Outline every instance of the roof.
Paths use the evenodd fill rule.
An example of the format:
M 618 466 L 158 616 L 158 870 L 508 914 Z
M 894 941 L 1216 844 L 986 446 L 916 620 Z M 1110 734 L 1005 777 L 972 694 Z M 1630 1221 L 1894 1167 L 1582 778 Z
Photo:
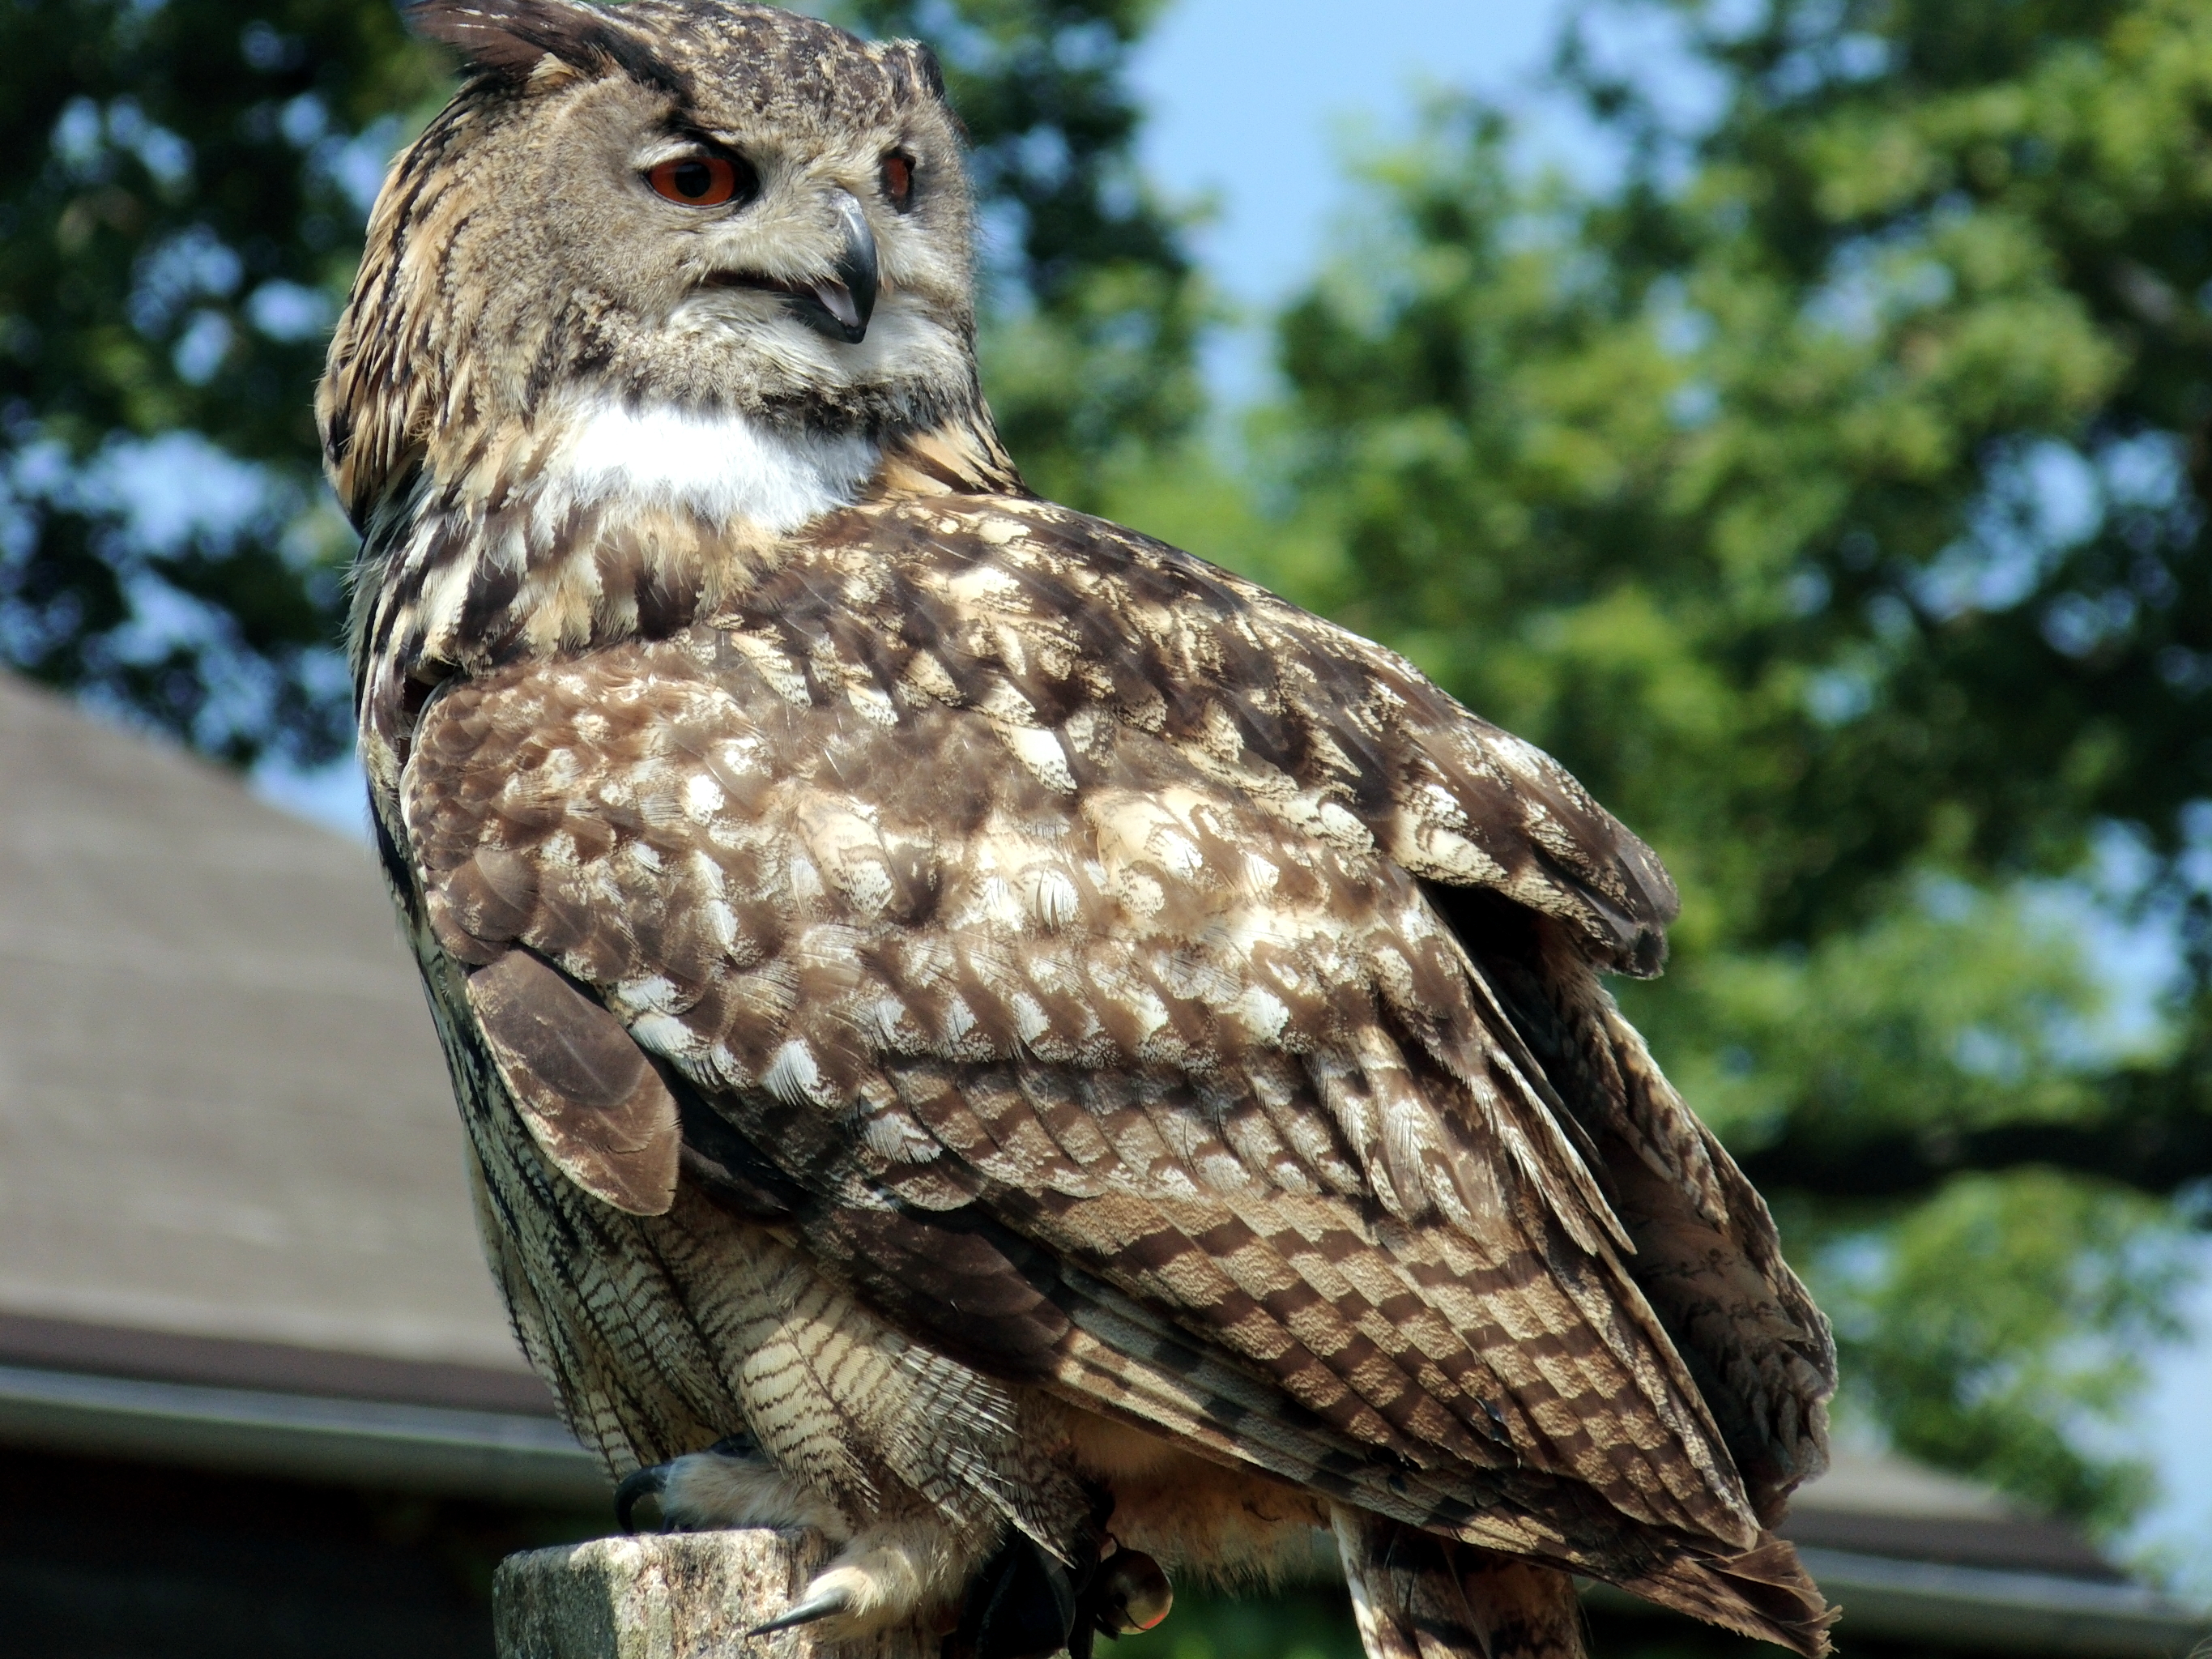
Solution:
M 2212 1632 L 2212 1620 L 2129 1579 L 2072 1526 L 2038 1514 L 1979 1483 L 1932 1470 L 1876 1449 L 1838 1447 L 1830 1472 L 1796 1494 L 1781 1530 L 1798 1545 L 1807 1567 L 1844 1614 L 1844 1627 L 1853 1637 L 1944 1640 L 2009 1652 L 2142 1656 L 2184 1654 Z
M 572 1497 L 604 1489 L 599 1473 L 551 1418 L 551 1400 L 518 1352 L 475 1240 L 460 1129 L 420 988 L 368 849 L 257 800 L 234 775 L 149 739 L 94 721 L 65 700 L 0 674 L 0 1433 L 18 1443 L 133 1449 L 143 1443 L 231 1466 L 331 1472 L 481 1489 L 500 1461 L 453 1463 L 455 1436 L 522 1449 L 513 1491 Z M 291 1430 L 255 1441 L 240 1425 L 257 1413 Z M 401 1450 L 419 1431 L 422 1455 Z
M 258 801 L 232 775 L 144 738 L 96 723 L 64 701 L 0 675 L 0 979 L 14 994 L 0 999 L 0 1443 L 511 1500 L 603 1505 L 605 1478 L 556 1421 L 549 1394 L 520 1360 L 480 1255 L 465 1179 L 463 1139 L 416 975 L 367 848 Z M 1785 1527 L 1856 1635 L 2111 1656 L 2182 1652 L 2212 1626 L 2122 1576 L 2077 1534 L 1970 1483 L 1860 1450 L 1801 1495 Z
M 523 1369 L 490 1283 L 479 1268 L 463 1171 L 461 1134 L 422 995 L 367 849 L 260 803 L 230 775 L 144 738 L 94 723 L 62 700 L 0 677 L 0 976 L 17 991 L 0 1002 L 0 1310 L 21 1314 L 513 1370 Z

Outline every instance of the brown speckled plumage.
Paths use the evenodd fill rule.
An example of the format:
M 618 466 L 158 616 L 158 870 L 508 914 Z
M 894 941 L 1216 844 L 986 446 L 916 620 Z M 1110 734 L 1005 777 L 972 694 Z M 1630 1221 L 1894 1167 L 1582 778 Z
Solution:
M 757 8 L 651 0 L 613 11 L 511 0 L 431 11 L 430 30 L 471 52 L 479 75 L 393 172 L 322 398 L 334 480 L 365 537 L 355 622 L 362 737 L 387 864 L 455 1075 L 494 1264 L 524 1344 L 581 1436 L 621 1472 L 749 1431 L 767 1462 L 743 1480 L 841 1537 L 890 1613 L 952 1595 L 1010 1528 L 1073 1563 L 1098 1532 L 1197 1568 L 1263 1570 L 1310 1526 L 1334 1524 L 1373 1656 L 1575 1653 L 1569 1570 L 1814 1653 L 1822 1603 L 1771 1527 L 1790 1487 L 1821 1467 L 1833 1352 L 1754 1192 L 1664 1081 L 1597 975 L 1657 971 L 1675 896 L 1656 860 L 1547 757 L 1462 710 L 1401 659 L 1178 551 L 1024 495 L 975 390 L 965 215 L 952 127 L 926 55 Z M 490 176 L 590 139 L 645 158 L 690 133 L 760 159 L 763 222 L 784 216 L 791 249 L 746 219 L 680 221 L 635 191 L 635 226 L 537 270 L 545 210 L 505 233 Z M 775 297 L 830 256 L 805 240 L 808 203 L 840 193 L 864 201 L 886 274 L 874 355 L 811 347 Z M 757 471 L 692 491 L 638 434 L 684 445 L 697 431 L 735 443 Z M 869 157 L 896 145 L 939 191 L 902 220 L 867 193 Z

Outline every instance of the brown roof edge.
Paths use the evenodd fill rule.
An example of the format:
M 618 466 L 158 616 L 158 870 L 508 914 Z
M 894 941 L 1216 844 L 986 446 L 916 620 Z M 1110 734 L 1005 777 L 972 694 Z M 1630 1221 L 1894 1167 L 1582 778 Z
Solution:
M 2179 1659 L 2212 1636 L 2212 1620 L 2201 1609 L 2175 1601 L 2145 1586 L 1880 1558 L 1818 1547 L 1802 1551 L 1803 1564 L 1842 1614 L 1834 1632 L 1846 1653 L 1863 1640 L 1899 1640 L 1936 1651 L 2024 1656 L 2079 1656 L 2079 1659 Z M 1613 1612 L 1680 1618 L 1608 1585 L 1594 1585 L 1586 1592 L 1591 1605 Z
M 272 1343 L 191 1335 L 0 1313 L 0 1364 L 152 1381 L 254 1389 L 285 1394 L 554 1417 L 554 1400 L 542 1382 L 529 1372 L 443 1362 L 414 1361 Z
M 1789 1514 L 1776 1530 L 1797 1546 L 1843 1551 L 1858 1554 L 2011 1571 L 2045 1573 L 2086 1580 L 2123 1583 L 2128 1576 L 2105 1559 L 2084 1536 L 2065 1523 L 2025 1516 L 1975 1519 L 1825 1511 L 1809 1509 Z

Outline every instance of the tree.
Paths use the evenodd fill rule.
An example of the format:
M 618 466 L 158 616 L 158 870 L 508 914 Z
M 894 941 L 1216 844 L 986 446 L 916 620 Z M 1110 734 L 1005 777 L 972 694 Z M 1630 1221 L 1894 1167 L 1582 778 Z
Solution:
M 267 755 L 311 764 L 344 751 L 351 732 L 337 639 L 341 575 L 352 539 L 324 500 L 309 404 L 328 327 L 350 281 L 366 211 L 389 155 L 450 90 L 449 62 L 408 35 L 387 0 L 0 0 L 0 663 L 119 709 L 237 763 Z M 1082 501 L 1109 454 L 1170 441 L 1196 412 L 1190 349 L 1200 307 L 1174 221 L 1140 187 L 1129 152 L 1137 116 L 1121 79 L 1123 60 L 1150 9 L 1139 0 L 854 0 L 837 15 L 868 32 L 933 38 L 972 135 L 994 267 L 985 351 L 1010 442 L 1042 487 Z
M 1464 99 L 1435 105 L 1418 144 L 1374 170 L 1376 222 L 1280 322 L 1286 397 L 1257 427 L 1261 503 L 1240 523 L 1193 489 L 1121 502 L 1404 650 L 1476 708 L 1554 751 L 1663 854 L 1686 894 L 1668 976 L 1622 993 L 1680 1082 L 1771 1193 L 1838 1316 L 1852 1396 L 1905 1448 L 2105 1522 L 2121 1518 L 2143 1489 L 2139 1472 L 2092 1455 L 2075 1430 L 2128 1397 L 2138 1340 L 2169 1329 L 2175 1232 L 2212 1160 L 2212 927 L 2204 864 L 2212 773 L 2212 14 L 2184 0 L 1768 0 L 1753 10 L 1687 0 L 1668 9 L 1727 95 L 1708 131 L 1670 132 L 1639 86 L 1599 74 L 1581 21 L 1561 65 L 1625 160 L 1617 185 L 1589 191 L 1516 173 L 1500 117 Z M 2118 1030 L 2081 936 L 2104 908 L 2160 925 L 2179 959 L 2160 1030 Z
M 405 110 L 432 93 L 438 67 L 381 5 L 217 0 L 5 0 L 0 6 L 0 660 L 54 685 L 77 689 L 236 762 L 270 750 L 305 763 L 329 757 L 349 742 L 343 669 L 335 650 L 341 527 L 321 500 L 309 403 L 327 328 L 358 252 L 357 229 Z M 219 509 L 148 528 L 148 494 L 161 484 L 228 486 Z

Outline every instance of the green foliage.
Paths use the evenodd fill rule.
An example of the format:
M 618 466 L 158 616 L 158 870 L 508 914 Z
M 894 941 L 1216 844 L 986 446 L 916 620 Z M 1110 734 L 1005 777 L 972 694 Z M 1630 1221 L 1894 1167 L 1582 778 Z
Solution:
M 1050 499 L 1097 511 L 1115 474 L 1163 464 L 1175 441 L 1187 434 L 1201 407 L 1192 351 L 1205 311 L 1199 283 L 1188 273 L 1170 265 L 1129 260 L 1087 272 L 1052 304 L 1003 303 L 987 317 L 979 347 L 983 374 L 998 422 L 1030 487 Z
M 321 501 L 309 402 L 327 327 L 356 258 L 362 210 L 401 126 L 394 113 L 432 94 L 438 66 L 407 40 L 388 7 L 286 0 L 244 6 L 233 0 L 7 0 L 0 5 L 0 660 L 54 684 L 88 690 L 212 750 L 241 761 L 270 746 L 306 761 L 337 753 L 349 730 L 332 643 L 341 540 Z M 154 538 L 130 533 L 131 484 L 153 467 L 226 476 L 261 498 L 243 525 L 188 525 Z M 146 440 L 183 432 L 198 439 L 148 450 Z
M 2034 1169 L 1958 1176 L 1890 1226 L 1829 1250 L 1826 1290 L 1857 1397 L 1871 1404 L 1900 1449 L 1938 1465 L 1972 1468 L 2050 1508 L 2108 1523 L 2124 1520 L 2151 1490 L 2150 1469 L 2133 1459 L 2087 1459 L 2071 1433 L 2087 1418 L 2113 1419 L 2143 1383 L 2142 1345 L 2176 1334 L 2169 1304 L 2184 1276 L 2161 1207 L 2140 1194 L 2100 1182 Z
M 1870 1137 L 1913 1139 L 1937 1162 L 1966 1134 L 1996 1124 L 2082 1124 L 2105 1116 L 2105 1097 L 2077 1058 L 2087 1043 L 2085 1018 L 2103 1000 L 2060 915 L 2042 914 L 2017 892 L 1990 897 L 1952 883 L 1881 912 L 1863 926 L 1828 934 L 1808 950 L 1713 950 L 1684 964 L 1665 1012 L 1677 1050 L 1676 1082 L 1698 1101 L 1703 1115 L 1742 1153 L 1755 1154 L 1786 1135 L 1810 1156 L 1842 1162 Z
M 2096 1456 L 2084 1427 L 2116 1414 L 2138 1374 L 2127 1353 L 2177 1282 L 2161 1251 L 2180 1224 L 2166 1203 L 2036 1167 L 2062 1163 L 2161 1194 L 2212 1176 L 2208 898 L 2186 856 L 2212 797 L 2212 13 L 2171 0 L 2055 8 L 1978 0 L 1771 0 L 1746 27 L 1741 8 L 1669 8 L 1729 94 L 1710 132 L 1670 135 L 1633 85 L 1605 84 L 1571 44 L 1562 60 L 1628 160 L 1618 185 L 1595 191 L 1516 173 L 1500 118 L 1467 100 L 1435 102 L 1414 146 L 1370 168 L 1371 221 L 1279 324 L 1286 397 L 1254 426 L 1255 489 L 1231 511 L 1188 478 L 1127 484 L 1118 505 L 1154 530 L 1182 534 L 1404 651 L 1474 708 L 1555 752 L 1665 856 L 1686 896 L 1669 975 L 1624 995 L 1668 1065 L 1795 1220 L 1792 1237 L 1848 1322 L 1849 1386 L 1905 1448 L 2104 1521 L 2125 1513 L 2142 1484 Z M 2157 1042 L 2117 1042 L 2081 939 L 2087 899 L 2063 887 L 2117 823 L 2145 851 L 2150 874 L 2129 897 L 2179 929 L 2185 979 Z

